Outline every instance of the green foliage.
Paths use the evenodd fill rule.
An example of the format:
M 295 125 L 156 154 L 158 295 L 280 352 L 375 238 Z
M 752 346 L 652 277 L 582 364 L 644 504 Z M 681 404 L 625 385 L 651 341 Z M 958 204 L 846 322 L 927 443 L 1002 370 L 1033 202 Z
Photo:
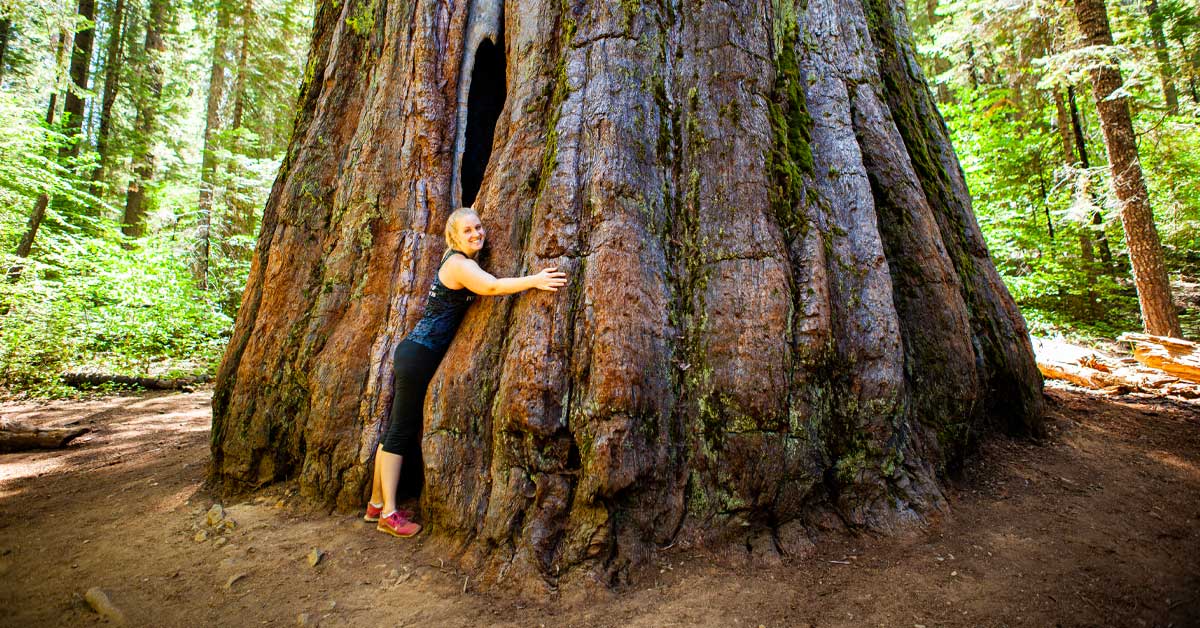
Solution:
M 219 359 L 233 321 L 193 283 L 187 259 L 168 238 L 146 238 L 132 248 L 122 247 L 117 233 L 100 238 L 52 234 L 44 245 L 53 252 L 27 263 L 18 282 L 0 281 L 0 311 L 6 312 L 0 323 L 0 379 L 9 394 L 58 395 L 70 392 L 57 381 L 60 373 L 83 370 L 130 375 L 163 375 L 211 373 Z M 6 268 L 20 261 L 9 254 L 4 260 Z
M 56 396 L 74 392 L 59 383 L 62 373 L 76 371 L 153 376 L 214 372 L 236 315 L 264 205 L 288 142 L 307 47 L 312 7 L 301 0 L 256 0 L 250 5 L 235 0 L 203 0 L 187 5 L 169 2 L 163 52 L 153 53 L 162 72 L 162 92 L 155 97 L 147 80 L 145 42 L 150 0 L 126 0 L 122 31 L 112 29 L 116 0 L 97 0 L 95 58 L 82 137 L 69 139 L 45 121 L 48 103 L 57 102 L 56 117 L 60 117 L 69 54 L 58 54 L 60 39 L 85 25 L 75 14 L 77 0 L 0 0 L 0 12 L 14 19 L 0 90 L 0 295 L 0 393 Z M 217 2 L 224 2 L 230 15 L 224 96 L 220 102 L 220 128 L 211 147 L 217 162 L 207 248 L 199 207 L 199 181 Z M 128 191 L 133 184 L 132 162 L 147 150 L 155 156 L 152 179 L 139 183 L 146 194 L 146 236 L 133 241 L 119 233 Z M 116 72 L 116 90 L 102 180 L 95 182 L 100 105 L 107 72 Z M 28 259 L 13 256 L 39 196 L 51 200 Z M 152 102 L 158 123 L 151 133 L 139 131 L 138 109 Z M 106 50 L 119 35 L 122 64 L 105 68 Z M 205 247 L 208 251 L 207 289 L 200 289 L 196 269 Z M 71 141 L 79 141 L 77 158 L 62 149 Z
M 910 2 L 909 11 L 923 67 L 936 93 L 972 193 L 975 211 L 996 265 L 1035 334 L 1066 331 L 1108 337 L 1141 327 L 1137 299 L 1132 280 L 1087 70 L 1098 61 L 1118 58 L 1139 141 L 1140 155 L 1170 275 L 1177 280 L 1200 273 L 1200 102 L 1188 92 L 1200 73 L 1191 51 L 1200 50 L 1200 13 L 1195 4 L 1170 0 L 1159 5 L 1181 107 L 1177 115 L 1167 113 L 1146 3 L 1107 3 L 1115 41 L 1112 47 L 1082 47 L 1070 5 L 1040 0 L 1019 0 L 1000 5 L 979 0 L 951 0 L 947 2 Z M 1090 168 L 1082 168 L 1078 154 L 1067 156 L 1060 131 L 1066 131 L 1075 153 L 1073 128 L 1060 129 L 1055 92 L 1065 100 L 1068 86 L 1074 86 Z M 1114 257 L 1113 268 L 1105 269 L 1099 259 L 1099 236 L 1106 236 Z M 1196 316 L 1185 316 L 1185 335 L 1197 335 Z M 1091 262 L 1081 242 L 1091 241 Z M 1091 218 L 1098 213 L 1102 224 L 1094 228 Z

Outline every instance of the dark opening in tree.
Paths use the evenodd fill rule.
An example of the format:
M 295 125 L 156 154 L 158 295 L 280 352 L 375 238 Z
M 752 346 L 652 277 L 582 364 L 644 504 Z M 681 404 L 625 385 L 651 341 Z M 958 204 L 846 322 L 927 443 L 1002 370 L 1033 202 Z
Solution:
M 504 56 L 503 33 L 495 44 L 488 38 L 481 43 L 476 53 L 471 80 L 467 111 L 467 123 L 461 169 L 462 195 L 462 206 L 471 206 L 474 202 L 482 181 L 487 164 L 490 158 L 496 124 L 505 102 L 506 94 L 506 62 Z

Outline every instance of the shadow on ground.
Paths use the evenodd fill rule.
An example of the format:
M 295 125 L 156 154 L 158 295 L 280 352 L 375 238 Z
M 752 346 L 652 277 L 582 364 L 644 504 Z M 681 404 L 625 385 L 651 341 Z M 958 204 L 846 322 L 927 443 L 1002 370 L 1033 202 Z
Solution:
M 213 499 L 201 491 L 207 457 L 210 392 L 116 397 L 96 401 L 1 405 L 2 416 L 44 426 L 84 425 L 94 430 L 65 450 L 0 455 L 0 627 L 104 623 L 80 599 L 88 587 L 100 586 L 135 625 L 172 626 L 216 625 L 428 626 L 1039 626 L 1200 626 L 1200 543 L 1200 405 L 1146 397 L 1110 398 L 1074 389 L 1048 388 L 1050 435 L 1042 442 L 990 440 L 949 491 L 951 511 L 944 519 L 905 536 L 881 538 L 832 533 L 821 540 L 813 556 L 768 568 L 719 567 L 703 552 L 663 551 L 644 582 L 623 591 L 576 591 L 534 601 L 475 591 L 469 577 L 423 548 L 424 540 L 400 541 L 377 533 L 355 516 L 305 512 L 287 486 L 273 487 L 242 502 L 225 504 L 233 529 L 209 527 L 203 519 Z M 325 554 L 314 568 L 306 558 L 314 548 Z

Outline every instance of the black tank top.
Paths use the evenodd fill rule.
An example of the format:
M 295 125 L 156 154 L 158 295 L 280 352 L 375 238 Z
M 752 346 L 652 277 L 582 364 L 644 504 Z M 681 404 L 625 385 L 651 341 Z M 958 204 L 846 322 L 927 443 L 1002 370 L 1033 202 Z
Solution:
M 406 339 L 413 341 L 440 353 L 445 351 L 449 345 L 468 308 L 475 296 L 469 289 L 464 288 L 456 290 L 450 289 L 442 284 L 435 271 L 435 277 L 429 292 L 423 315 Z M 453 254 L 466 255 L 460 251 L 451 249 L 447 251 L 438 267 L 438 271 Z

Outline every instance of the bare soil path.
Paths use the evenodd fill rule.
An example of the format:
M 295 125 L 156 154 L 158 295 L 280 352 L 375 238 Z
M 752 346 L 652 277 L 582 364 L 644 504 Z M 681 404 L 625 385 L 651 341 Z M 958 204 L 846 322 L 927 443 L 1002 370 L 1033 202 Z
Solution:
M 640 584 L 620 591 L 587 591 L 534 601 L 476 591 L 467 576 L 431 559 L 421 540 L 401 541 L 376 533 L 356 516 L 305 512 L 285 487 L 274 487 L 242 503 L 224 504 L 236 528 L 219 532 L 204 523 L 212 498 L 201 491 L 207 457 L 210 393 L 154 394 L 86 401 L 0 405 L 3 416 L 43 426 L 83 425 L 94 429 L 66 450 L 0 455 L 0 626 L 105 625 L 80 599 L 85 590 L 98 585 L 136 626 L 290 626 L 302 622 L 324 626 L 704 626 L 833 627 L 846 626 L 1200 626 L 1200 405 L 1145 397 L 1111 398 L 1059 387 L 1048 389 L 1051 435 L 1041 443 L 991 440 L 950 490 L 950 513 L 926 528 L 896 538 L 828 534 L 810 557 L 765 568 L 720 566 L 703 554 L 676 549 L 660 553 L 658 566 Z M 315 547 L 325 554 L 314 568 L 305 557 Z

